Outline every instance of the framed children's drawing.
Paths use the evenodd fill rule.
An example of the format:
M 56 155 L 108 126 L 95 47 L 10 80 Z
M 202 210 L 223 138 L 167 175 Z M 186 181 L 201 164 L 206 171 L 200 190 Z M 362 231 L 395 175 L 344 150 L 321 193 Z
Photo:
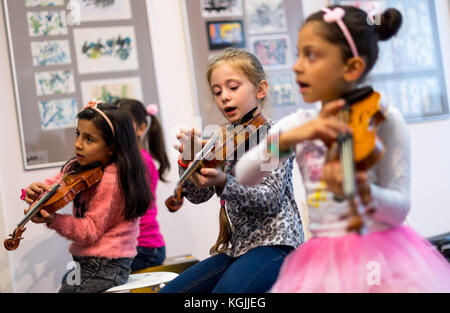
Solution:
M 111 104 L 120 98 L 134 98 L 146 103 L 157 103 L 158 99 L 152 53 L 146 1 L 112 0 L 5 0 L 3 2 L 19 125 L 24 166 L 25 170 L 59 166 L 74 155 L 73 146 L 77 114 L 88 101 L 94 98 Z
M 441 50 L 438 31 L 435 5 L 433 0 L 392 0 L 372 1 L 366 0 L 354 1 L 334 0 L 332 4 L 351 5 L 359 7 L 374 17 L 374 23 L 380 22 L 379 16 L 386 8 L 396 8 L 402 13 L 403 23 L 398 34 L 388 41 L 379 43 L 380 55 L 376 65 L 369 76 L 366 83 L 370 84 L 381 93 L 387 105 L 393 105 L 399 109 L 408 123 L 412 123 L 440 119 L 449 118 L 449 110 Z
M 216 126 L 221 125 L 226 122 L 217 109 L 210 94 L 205 77 L 208 61 L 227 47 L 238 47 L 256 55 L 264 67 L 269 83 L 269 93 L 268 100 L 262 109 L 266 116 L 276 120 L 296 110 L 302 101 L 296 85 L 292 69 L 298 31 L 302 22 L 302 15 L 301 0 L 182 0 L 187 42 L 191 45 L 188 53 L 191 63 L 192 87 L 194 91 L 194 102 L 198 104 L 197 113 L 201 119 L 204 137 L 209 137 L 206 129 L 211 130 Z

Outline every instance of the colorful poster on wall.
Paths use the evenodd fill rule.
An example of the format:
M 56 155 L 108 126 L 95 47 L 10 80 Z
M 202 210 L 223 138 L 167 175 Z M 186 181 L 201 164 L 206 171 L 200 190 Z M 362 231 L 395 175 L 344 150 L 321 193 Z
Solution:
M 137 55 L 137 48 L 134 26 L 121 26 L 119 27 L 80 28 L 74 30 L 74 42 L 78 66 L 78 70 L 80 74 L 126 71 L 137 70 L 139 67 Z
M 290 40 L 288 34 L 283 34 L 279 35 L 275 35 L 259 36 L 251 37 L 249 41 L 250 51 L 257 56 L 263 66 L 268 70 L 281 69 L 285 69 L 290 68 L 292 63 L 291 59 Z
M 245 47 L 245 37 L 244 32 L 243 25 L 242 21 L 211 21 L 206 23 L 207 27 L 209 50 L 214 50 L 221 49 L 229 47 Z

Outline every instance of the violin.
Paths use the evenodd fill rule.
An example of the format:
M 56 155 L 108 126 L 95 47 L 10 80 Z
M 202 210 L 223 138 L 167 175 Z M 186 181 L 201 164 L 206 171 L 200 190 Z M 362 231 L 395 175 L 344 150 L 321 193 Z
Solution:
M 380 103 L 381 95 L 369 86 L 353 90 L 341 96 L 347 102 L 344 106 L 337 114 L 337 119 L 348 124 L 353 129 L 353 134 L 339 134 L 336 142 L 329 149 L 327 157 L 328 161 L 339 159 L 342 168 L 344 200 L 348 200 L 349 206 L 350 220 L 347 230 L 360 233 L 364 224 L 360 211 L 362 211 L 363 207 L 356 185 L 356 170 L 366 171 L 378 162 L 384 156 L 385 150 L 384 145 L 378 137 L 376 132 L 377 128 L 381 122 L 385 121 L 385 116 L 386 108 Z M 362 194 L 363 198 L 369 194 Z
M 215 168 L 222 167 L 225 161 L 230 159 L 237 160 L 241 154 L 247 151 L 257 143 L 263 126 L 268 120 L 260 113 L 254 114 L 256 107 L 242 118 L 240 122 L 236 124 L 229 124 L 222 125 L 208 141 L 203 145 L 202 150 L 198 153 L 196 157 L 192 156 L 193 161 L 182 175 L 176 186 L 174 194 L 168 198 L 165 203 L 170 212 L 176 212 L 183 204 L 183 183 L 190 178 L 195 172 L 199 172 L 203 168 Z M 191 148 L 193 145 L 193 133 L 191 136 Z
M 22 220 L 18 224 L 16 228 L 9 236 L 11 237 L 4 240 L 4 245 L 7 250 L 14 250 L 18 248 L 23 232 L 26 230 L 25 225 L 29 221 L 42 210 L 46 210 L 50 213 L 53 213 L 61 209 L 71 202 L 72 202 L 76 195 L 100 181 L 103 175 L 102 167 L 98 163 L 94 163 L 94 165 L 89 166 L 82 171 L 71 171 L 65 174 L 52 186 L 51 190 L 43 194 L 41 198 L 30 205 L 30 209 Z

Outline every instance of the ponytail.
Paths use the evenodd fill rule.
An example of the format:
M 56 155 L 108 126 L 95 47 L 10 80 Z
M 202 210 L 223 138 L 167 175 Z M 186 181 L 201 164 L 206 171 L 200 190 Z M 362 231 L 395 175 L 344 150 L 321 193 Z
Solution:
M 157 160 L 160 163 L 158 171 L 160 179 L 164 182 L 167 182 L 163 176 L 170 168 L 170 163 L 167 155 L 162 128 L 158 120 L 155 115 L 150 115 L 150 120 L 151 120 L 149 129 L 146 135 L 147 141 L 148 149 L 153 158 Z
M 115 105 L 123 109 L 129 113 L 136 124 L 140 125 L 144 122 L 148 127 L 149 123 L 148 116 L 150 119 L 150 125 L 148 130 L 143 139 L 144 146 L 153 158 L 157 160 L 160 165 L 158 171 L 159 177 L 163 182 L 167 182 L 163 176 L 170 170 L 170 165 L 166 150 L 162 128 L 156 116 L 158 112 L 158 108 L 156 104 L 150 104 L 146 107 L 139 101 L 132 99 L 121 99 L 116 102 Z

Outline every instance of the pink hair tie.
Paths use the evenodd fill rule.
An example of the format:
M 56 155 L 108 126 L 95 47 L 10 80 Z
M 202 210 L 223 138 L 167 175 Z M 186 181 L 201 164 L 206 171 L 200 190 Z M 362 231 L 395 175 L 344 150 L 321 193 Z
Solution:
M 147 114 L 151 116 L 155 116 L 158 112 L 158 108 L 157 104 L 148 104 L 146 108 L 146 110 Z
M 325 13 L 323 17 L 325 22 L 330 23 L 337 23 L 344 35 L 350 47 L 354 57 L 359 57 L 358 51 L 354 41 L 351 35 L 351 34 L 343 21 L 343 17 L 345 16 L 345 11 L 343 8 L 337 7 L 332 10 L 326 7 L 321 9 L 321 11 L 325 12 Z
M 103 117 L 110 127 L 111 131 L 112 131 L 113 137 L 115 137 L 115 133 L 114 128 L 112 123 L 105 113 L 99 109 L 97 107 L 98 104 L 103 103 L 102 101 L 97 101 L 96 99 L 92 99 L 94 100 L 89 101 L 87 105 L 82 109 L 82 111 L 86 109 L 92 109 L 97 112 Z

